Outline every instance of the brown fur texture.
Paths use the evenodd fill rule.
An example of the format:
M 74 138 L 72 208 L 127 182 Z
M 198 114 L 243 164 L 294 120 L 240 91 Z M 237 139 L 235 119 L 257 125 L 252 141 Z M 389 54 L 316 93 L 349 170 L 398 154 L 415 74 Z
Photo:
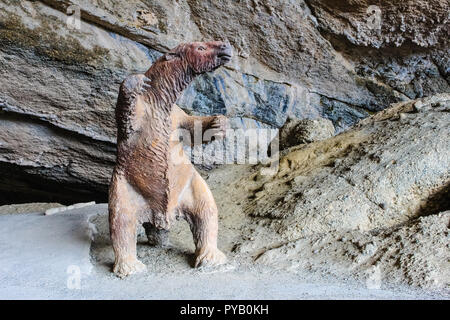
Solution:
M 230 60 L 231 50 L 229 44 L 217 41 L 204 43 L 198 42 L 180 45 L 156 61 L 144 75 L 133 75 L 124 80 L 120 88 L 116 109 L 116 117 L 118 129 L 117 146 L 117 161 L 110 184 L 109 201 L 110 231 L 115 255 L 114 272 L 121 277 L 145 270 L 145 266 L 136 259 L 136 223 L 143 223 L 150 243 L 163 245 L 167 243 L 167 233 L 173 220 L 177 216 L 185 218 L 190 225 L 196 247 L 196 266 L 223 263 L 226 259 L 223 253 L 217 249 L 217 208 L 209 188 L 184 154 L 176 132 L 179 128 L 187 130 L 193 135 L 196 122 L 200 124 L 203 131 L 210 129 L 215 130 L 217 136 L 223 136 L 226 129 L 226 119 L 222 116 L 200 117 L 189 116 L 174 104 L 183 91 L 197 75 L 214 70 Z

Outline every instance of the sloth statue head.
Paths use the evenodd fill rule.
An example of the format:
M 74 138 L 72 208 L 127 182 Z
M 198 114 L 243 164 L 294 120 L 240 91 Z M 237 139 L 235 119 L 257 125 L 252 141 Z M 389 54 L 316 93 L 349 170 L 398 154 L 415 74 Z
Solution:
M 194 42 L 182 44 L 179 45 L 164 55 L 163 60 L 170 61 L 174 59 L 178 59 L 196 75 L 212 71 L 225 64 L 231 60 L 232 56 L 232 51 L 230 43 L 219 41 L 212 41 L 210 42 Z

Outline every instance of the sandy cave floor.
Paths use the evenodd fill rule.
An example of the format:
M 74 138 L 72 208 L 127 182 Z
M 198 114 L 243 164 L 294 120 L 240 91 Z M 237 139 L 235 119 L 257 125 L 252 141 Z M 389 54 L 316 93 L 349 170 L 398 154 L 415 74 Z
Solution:
M 429 291 L 400 284 L 381 283 L 375 287 L 363 279 L 346 275 L 339 277 L 323 270 L 307 268 L 288 271 L 258 263 L 258 258 L 265 248 L 260 239 L 266 238 L 272 248 L 276 242 L 273 234 L 265 233 L 264 228 L 257 229 L 262 221 L 256 221 L 245 214 L 245 198 L 249 195 L 236 186 L 235 182 L 249 172 L 250 168 L 246 166 L 227 166 L 203 174 L 214 194 L 220 211 L 219 246 L 229 258 L 228 264 L 214 268 L 192 269 L 194 247 L 187 222 L 177 221 L 170 233 L 170 247 L 157 248 L 147 245 L 143 228 L 139 228 L 138 245 L 138 258 L 147 265 L 147 272 L 121 280 L 111 273 L 113 258 L 107 223 L 107 204 L 102 204 L 73 210 L 51 216 L 44 216 L 38 212 L 55 205 L 31 204 L 25 206 L 25 211 L 36 213 L 20 214 L 20 206 L 0 207 L 0 257 L 5 264 L 0 279 L 0 298 L 9 299 L 183 299 L 449 299 L 448 291 Z M 72 277 L 80 269 L 81 278 L 78 288 Z

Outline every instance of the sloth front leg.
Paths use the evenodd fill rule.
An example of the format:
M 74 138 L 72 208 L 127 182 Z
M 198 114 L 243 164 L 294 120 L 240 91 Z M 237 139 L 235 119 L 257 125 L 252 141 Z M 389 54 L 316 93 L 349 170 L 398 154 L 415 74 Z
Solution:
M 113 271 L 115 274 L 122 278 L 131 274 L 142 272 L 146 269 L 145 265 L 136 258 L 136 243 L 137 239 L 136 228 L 137 224 L 136 209 L 133 205 L 133 197 L 129 194 L 126 186 L 127 182 L 124 178 L 113 175 L 110 191 L 109 214 L 110 234 L 115 256 Z
M 218 210 L 211 192 L 206 183 L 196 171 L 191 184 L 191 194 L 190 204 L 185 212 L 186 219 L 190 226 L 196 248 L 195 254 L 196 258 L 194 267 L 219 265 L 226 262 L 226 256 L 217 247 L 218 225 Z
M 191 148 L 197 140 L 202 143 L 208 143 L 213 136 L 217 139 L 221 139 L 225 137 L 227 129 L 229 128 L 229 123 L 227 118 L 223 115 L 207 116 L 191 116 L 187 114 L 175 104 L 173 107 L 171 116 L 172 120 L 173 130 L 180 128 L 187 130 L 190 134 L 190 138 Z M 201 135 L 199 139 L 195 138 L 196 135 Z

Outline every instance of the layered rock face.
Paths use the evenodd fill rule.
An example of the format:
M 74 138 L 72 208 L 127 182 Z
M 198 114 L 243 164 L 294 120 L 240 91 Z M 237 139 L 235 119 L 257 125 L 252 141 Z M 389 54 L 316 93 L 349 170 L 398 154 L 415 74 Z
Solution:
M 374 111 L 382 110 L 390 103 L 449 91 L 448 1 L 413 1 L 404 4 L 381 1 L 373 8 L 370 1 L 250 1 L 226 2 L 183 0 L 174 2 L 170 1 L 60 0 L 25 1 L 3 0 L 0 4 L 0 158 L 0 203 L 35 201 L 77 202 L 93 200 L 104 201 L 115 156 L 115 136 L 114 107 L 120 82 L 130 73 L 143 72 L 161 54 L 181 42 L 216 39 L 228 39 L 237 53 L 231 65 L 197 79 L 177 103 L 187 111 L 199 114 L 225 114 L 232 117 L 234 127 L 281 127 L 289 115 L 300 119 L 324 117 L 331 120 L 339 133 Z

